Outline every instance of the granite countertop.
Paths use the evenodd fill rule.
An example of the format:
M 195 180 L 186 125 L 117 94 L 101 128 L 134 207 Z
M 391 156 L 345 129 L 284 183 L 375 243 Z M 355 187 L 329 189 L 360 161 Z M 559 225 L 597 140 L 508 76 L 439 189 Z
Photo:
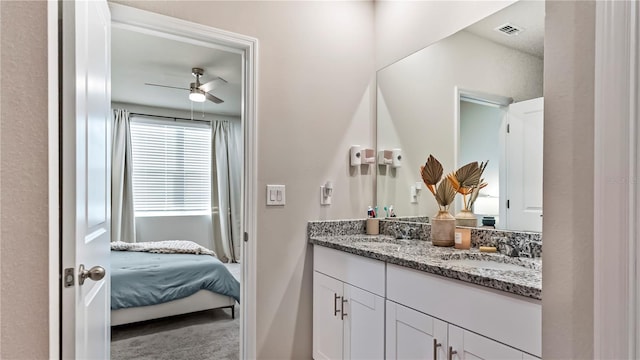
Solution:
M 386 235 L 357 235 L 310 236 L 311 243 L 382 261 L 487 287 L 535 299 L 541 299 L 542 293 L 542 265 L 541 258 L 529 258 L 511 257 L 496 253 L 481 253 L 478 249 L 464 250 L 458 250 L 451 247 L 435 247 L 429 241 L 401 239 Z

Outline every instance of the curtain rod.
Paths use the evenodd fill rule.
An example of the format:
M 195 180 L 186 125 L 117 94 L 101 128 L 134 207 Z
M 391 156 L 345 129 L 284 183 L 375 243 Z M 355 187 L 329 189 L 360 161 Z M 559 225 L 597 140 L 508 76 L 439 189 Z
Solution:
M 172 119 L 175 121 L 179 120 L 194 121 L 211 123 L 213 121 L 229 121 L 227 120 L 217 120 L 197 119 L 192 119 L 179 117 L 167 116 L 155 115 L 131 112 L 130 115 L 133 116 L 140 116 L 151 117 L 167 119 Z

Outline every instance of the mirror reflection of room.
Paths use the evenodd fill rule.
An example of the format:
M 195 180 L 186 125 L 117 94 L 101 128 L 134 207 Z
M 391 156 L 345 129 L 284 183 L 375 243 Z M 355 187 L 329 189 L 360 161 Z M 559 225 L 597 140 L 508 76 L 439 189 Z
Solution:
M 187 40 L 174 39 L 113 27 L 112 34 L 112 93 L 113 125 L 111 283 L 111 353 L 113 359 L 162 358 L 202 358 L 235 359 L 239 358 L 240 240 L 243 145 L 240 115 L 241 99 L 242 60 L 240 54 L 191 43 Z
M 416 198 L 411 195 L 411 187 L 420 180 L 419 168 L 431 153 L 441 162 L 447 174 L 470 162 L 490 161 L 482 178 L 488 185 L 480 191 L 474 210 L 479 227 L 485 217 L 493 219 L 495 228 L 525 231 L 541 231 L 542 219 L 542 156 L 544 24 L 544 2 L 529 2 L 521 1 L 407 57 L 377 72 L 378 91 L 377 112 L 377 149 L 401 148 L 403 155 L 403 167 L 389 169 L 378 166 L 377 189 L 377 203 L 387 207 L 392 204 L 398 217 L 415 216 L 435 216 L 438 205 L 421 191 Z M 459 198 L 454 205 L 453 214 L 461 210 L 462 203 Z

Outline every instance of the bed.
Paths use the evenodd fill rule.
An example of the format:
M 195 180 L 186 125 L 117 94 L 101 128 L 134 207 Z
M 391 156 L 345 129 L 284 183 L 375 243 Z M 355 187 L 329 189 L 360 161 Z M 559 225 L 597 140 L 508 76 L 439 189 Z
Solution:
M 155 253 L 152 246 L 146 246 L 143 250 L 129 251 L 114 250 L 112 244 L 111 259 L 111 325 L 114 326 L 216 308 L 231 308 L 233 317 L 235 317 L 234 308 L 236 301 L 239 301 L 239 283 L 224 265 L 216 257 L 197 253 Z

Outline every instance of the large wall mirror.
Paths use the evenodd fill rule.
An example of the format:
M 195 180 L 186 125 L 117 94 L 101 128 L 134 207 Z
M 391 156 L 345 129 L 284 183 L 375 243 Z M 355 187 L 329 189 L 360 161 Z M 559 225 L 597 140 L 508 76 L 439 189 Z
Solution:
M 393 205 L 396 216 L 434 216 L 438 209 L 435 199 L 424 186 L 416 188 L 422 181 L 418 171 L 431 153 L 442 163 L 446 174 L 471 161 L 490 161 L 482 177 L 489 185 L 482 189 L 473 209 L 477 217 L 491 216 L 496 218 L 496 228 L 525 231 L 542 231 L 542 168 L 544 1 L 523 1 L 515 3 L 488 17 L 377 72 L 377 151 L 401 149 L 401 166 L 377 165 L 377 203 L 382 206 Z M 453 214 L 461 209 L 460 196 L 457 196 Z

